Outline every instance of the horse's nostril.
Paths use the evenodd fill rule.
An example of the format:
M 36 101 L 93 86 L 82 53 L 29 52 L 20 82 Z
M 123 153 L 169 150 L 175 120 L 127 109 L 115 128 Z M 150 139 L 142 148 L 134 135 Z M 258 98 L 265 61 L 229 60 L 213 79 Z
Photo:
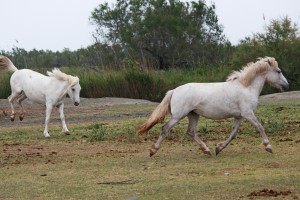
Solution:
M 80 104 L 77 102 L 75 102 L 74 105 L 77 106 Z
M 284 90 L 288 90 L 289 88 L 289 84 L 287 83 L 288 84 L 283 84 L 283 86 Z

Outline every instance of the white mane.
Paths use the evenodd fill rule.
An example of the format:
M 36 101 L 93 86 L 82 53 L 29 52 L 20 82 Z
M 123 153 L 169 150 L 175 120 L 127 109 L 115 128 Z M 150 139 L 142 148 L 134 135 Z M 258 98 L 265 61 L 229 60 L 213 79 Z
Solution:
M 226 81 L 232 81 L 237 79 L 238 80 L 244 85 L 247 86 L 249 86 L 254 78 L 259 75 L 265 74 L 266 72 L 272 68 L 278 68 L 278 66 L 277 62 L 274 58 L 270 57 L 267 57 L 263 58 L 257 58 L 259 59 L 258 61 L 254 63 L 252 62 L 247 64 L 242 70 L 238 71 L 233 71 L 228 77 Z
M 72 76 L 64 73 L 59 70 L 60 69 L 54 68 L 52 71 L 52 72 L 47 71 L 47 73 L 49 77 L 53 77 L 59 80 L 68 81 L 69 85 L 72 86 L 78 83 L 79 82 L 79 78 L 77 77 Z

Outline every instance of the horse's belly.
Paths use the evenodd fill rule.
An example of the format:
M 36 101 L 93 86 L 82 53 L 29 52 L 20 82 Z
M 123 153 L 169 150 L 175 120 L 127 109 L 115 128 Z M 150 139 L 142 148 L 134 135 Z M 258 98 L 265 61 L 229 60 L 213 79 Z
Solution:
M 24 92 L 26 96 L 30 101 L 41 104 L 45 104 L 45 99 L 43 94 L 36 92 L 38 93 L 34 93 L 34 92 L 29 90 L 29 91 L 24 90 Z
M 41 104 L 45 104 L 45 95 L 43 91 L 39 88 L 33 87 L 29 87 L 30 84 L 24 84 L 23 89 L 23 91 L 28 99 L 29 99 L 33 102 Z
M 224 109 L 220 109 L 215 107 L 216 108 L 199 109 L 195 109 L 194 112 L 200 115 L 210 119 L 224 119 L 234 117 L 239 117 L 241 116 L 239 111 L 235 109 L 228 110 Z

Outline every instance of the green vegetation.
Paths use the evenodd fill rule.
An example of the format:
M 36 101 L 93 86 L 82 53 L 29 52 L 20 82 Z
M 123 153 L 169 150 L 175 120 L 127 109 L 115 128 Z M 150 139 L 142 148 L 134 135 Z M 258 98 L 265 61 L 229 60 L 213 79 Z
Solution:
M 231 61 L 233 66 L 238 66 L 253 60 L 258 57 L 267 56 L 271 56 L 276 58 L 280 67 L 290 83 L 290 90 L 299 90 L 300 84 L 300 57 L 299 59 L 300 51 L 300 42 L 299 31 L 297 25 L 292 23 L 287 17 L 283 18 L 278 20 L 272 20 L 269 25 L 265 27 L 265 33 L 258 33 L 253 35 L 253 37 L 248 37 L 241 41 L 241 42 L 236 48 L 232 56 L 232 60 Z
M 225 37 L 223 33 L 223 27 L 219 25 L 218 18 L 215 13 L 215 5 L 208 6 L 203 0 L 190 2 L 184 2 L 177 0 L 161 0 L 157 1 L 145 0 L 138 0 L 134 1 L 128 0 L 120 0 L 113 6 L 109 6 L 108 3 L 100 4 L 91 14 L 90 21 L 97 27 L 94 36 L 100 41 L 104 39 L 111 42 L 113 46 L 119 46 L 128 56 L 126 60 L 130 59 L 151 67 L 160 70 L 175 66 L 183 67 L 204 64 L 215 64 L 221 61 L 230 53 L 226 51 L 230 44 Z
M 261 137 L 247 121 L 243 122 L 238 136 L 220 155 L 209 157 L 201 153 L 194 141 L 190 140 L 186 133 L 187 123 L 186 119 L 173 128 L 168 138 L 164 141 L 160 150 L 154 157 L 150 158 L 148 150 L 159 134 L 162 125 L 157 125 L 148 133 L 144 135 L 137 135 L 136 128 L 146 119 L 139 117 L 118 120 L 112 118 L 99 122 L 79 122 L 68 125 L 73 135 L 67 136 L 60 133 L 61 129 L 60 125 L 51 125 L 51 138 L 44 138 L 42 134 L 43 125 L 21 126 L 1 129 L 0 140 L 0 199 L 126 199 L 130 197 L 141 199 L 246 199 L 253 192 L 258 192 L 266 189 L 278 192 L 286 192 L 288 195 L 278 195 L 278 199 L 296 199 L 300 197 L 299 146 L 300 139 L 299 135 L 300 103 L 299 98 L 289 100 L 265 100 L 260 103 L 257 112 L 257 117 L 263 122 L 270 140 L 274 150 L 273 155 L 264 151 L 261 142 Z M 209 148 L 213 151 L 217 143 L 224 141 L 229 135 L 231 124 L 231 120 L 215 121 L 201 118 L 198 128 L 198 132 L 207 144 Z M 144 111 L 149 112 L 157 105 L 150 104 L 146 105 L 115 105 L 103 110 L 102 115 L 131 114 Z
M 271 56 L 275 57 L 284 74 L 289 81 L 291 90 L 299 90 L 300 84 L 300 47 L 300 40 L 297 34 L 298 29 L 287 17 L 279 20 L 273 20 L 267 28 L 265 33 L 255 34 L 252 38 L 248 37 L 235 47 L 233 51 L 229 50 L 226 52 L 231 52 L 231 56 L 222 61 L 208 63 L 204 62 L 199 62 L 189 66 L 170 65 L 169 69 L 165 70 L 156 70 L 156 67 L 151 67 L 154 63 L 148 65 L 142 62 L 137 58 L 118 55 L 115 48 L 112 55 L 107 45 L 106 47 L 108 51 L 101 56 L 108 56 L 100 59 L 95 53 L 103 51 L 98 50 L 104 46 L 97 44 L 95 46 L 73 52 L 66 50 L 62 53 L 44 52 L 28 52 L 14 49 L 13 52 L 2 52 L 2 54 L 9 56 L 18 68 L 24 68 L 24 61 L 26 61 L 26 66 L 32 66 L 33 69 L 45 74 L 48 68 L 60 66 L 63 71 L 80 77 L 80 83 L 83 89 L 81 96 L 93 98 L 106 97 L 117 97 L 140 98 L 156 101 L 160 101 L 167 90 L 172 89 L 179 85 L 189 82 L 217 82 L 224 81 L 229 73 L 233 70 L 239 70 L 247 63 L 253 61 L 258 57 L 265 56 Z M 7 98 L 10 93 L 9 79 L 10 73 L 1 72 L 0 77 L 0 98 Z M 270 87 L 266 87 L 262 94 L 274 92 Z M 43 65 L 46 68 L 38 68 Z M 47 64 L 43 61 L 49 61 Z
M 101 70 L 97 71 L 93 70 L 83 70 L 79 68 L 70 68 L 64 67 L 62 70 L 67 73 L 77 75 L 79 76 L 82 89 L 81 93 L 81 97 L 93 98 L 106 97 L 122 97 L 140 99 L 146 99 L 154 101 L 160 101 L 167 91 L 185 83 L 192 82 L 214 82 L 220 80 L 225 80 L 227 75 L 230 73 L 230 69 L 226 68 L 214 68 L 214 70 L 207 68 L 200 68 L 180 70 L 181 69 L 173 69 L 166 71 L 160 71 L 150 70 L 144 71 L 131 69 L 115 71 L 113 70 Z M 0 98 L 7 98 L 10 94 L 10 90 L 9 79 L 10 73 L 0 73 L 0 81 L 6 82 L 0 86 Z

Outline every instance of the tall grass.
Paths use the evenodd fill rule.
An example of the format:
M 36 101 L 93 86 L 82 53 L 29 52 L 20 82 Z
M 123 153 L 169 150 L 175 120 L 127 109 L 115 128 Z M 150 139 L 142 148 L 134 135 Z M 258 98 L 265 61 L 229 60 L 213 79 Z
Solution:
M 153 101 L 160 101 L 168 90 L 172 89 L 180 85 L 190 82 L 211 82 L 224 81 L 227 75 L 230 73 L 231 69 L 224 67 L 208 67 L 203 67 L 184 69 L 173 69 L 165 71 L 146 70 L 142 71 L 137 69 L 125 69 L 117 71 L 113 70 L 101 70 L 65 67 L 61 68 L 62 71 L 68 74 L 75 75 L 80 78 L 80 84 L 82 88 L 81 96 L 88 98 L 115 97 L 119 97 L 141 99 L 147 99 Z M 9 78 L 11 74 L 7 73 L 3 73 L 0 77 L 0 98 L 7 98 L 10 94 Z
M 3 72 L 5 73 L 0 73 L 0 98 L 7 98 L 10 94 L 11 93 L 10 84 L 9 80 L 10 80 L 11 73 L 7 72 Z
M 158 71 L 152 70 L 144 71 L 129 69 L 130 70 L 112 71 L 108 71 L 106 70 L 97 72 L 87 71 L 83 73 L 77 69 L 69 69 L 68 73 L 73 74 L 78 74 L 82 88 L 82 97 L 94 98 L 105 97 L 120 97 L 140 99 L 147 99 L 153 101 L 160 101 L 168 90 L 172 89 L 180 85 L 190 82 L 213 82 L 224 81 L 231 70 L 227 68 L 223 68 L 219 68 L 211 69 L 207 68 L 181 69 L 174 69 L 166 71 Z

